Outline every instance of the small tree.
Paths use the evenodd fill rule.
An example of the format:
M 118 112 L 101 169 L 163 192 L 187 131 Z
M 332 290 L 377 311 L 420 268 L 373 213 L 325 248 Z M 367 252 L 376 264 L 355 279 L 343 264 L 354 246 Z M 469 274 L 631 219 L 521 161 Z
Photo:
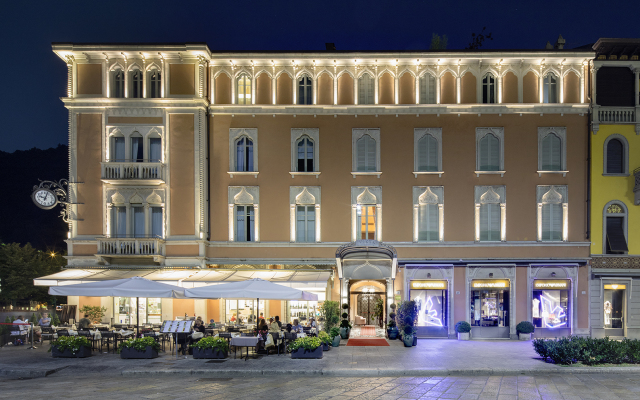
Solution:
M 445 50 L 447 47 L 448 43 L 448 39 L 446 35 L 441 36 L 435 33 L 433 33 L 430 48 L 432 50 Z
M 105 307 L 85 305 L 79 310 L 81 314 L 86 314 L 90 320 L 94 323 L 100 323 L 104 315 L 107 310 Z
M 483 27 L 480 33 L 476 34 L 477 33 L 472 33 L 472 39 L 466 49 L 471 50 L 475 50 L 481 48 L 485 40 L 493 40 L 492 34 L 491 32 L 486 34 L 485 33 L 486 27 Z
M 339 311 L 340 309 L 338 301 L 325 301 L 321 307 L 320 311 L 323 316 L 325 320 L 323 330 L 328 333 L 330 332 L 332 328 L 336 326 L 339 322 Z
M 409 324 L 406 323 L 407 317 L 409 317 L 409 320 L 414 322 L 411 325 L 412 327 L 416 325 L 418 314 L 418 310 L 415 301 L 410 300 L 408 301 L 404 301 L 399 305 L 397 309 L 396 320 L 398 328 L 401 332 L 404 331 L 404 327 Z

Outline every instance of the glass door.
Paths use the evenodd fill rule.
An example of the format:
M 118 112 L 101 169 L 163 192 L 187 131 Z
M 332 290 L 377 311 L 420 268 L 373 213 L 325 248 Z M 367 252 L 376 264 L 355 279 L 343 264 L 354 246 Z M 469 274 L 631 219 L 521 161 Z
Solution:
M 624 332 L 625 326 L 625 305 L 626 285 L 608 284 L 604 285 L 603 308 L 603 319 L 606 336 L 615 336 L 620 337 L 625 336 Z

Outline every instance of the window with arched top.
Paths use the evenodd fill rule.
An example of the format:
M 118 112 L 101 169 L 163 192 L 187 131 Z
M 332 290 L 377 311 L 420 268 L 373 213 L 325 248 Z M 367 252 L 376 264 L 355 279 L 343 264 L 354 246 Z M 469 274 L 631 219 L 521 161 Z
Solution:
M 436 80 L 434 76 L 429 73 L 425 73 L 420 77 L 419 82 L 419 100 L 420 104 L 436 104 Z
M 305 135 L 300 138 L 296 143 L 297 151 L 297 172 L 314 172 L 314 142 L 310 137 Z
M 503 171 L 503 148 L 501 131 L 489 130 L 479 131 L 480 128 L 477 128 L 477 134 L 478 138 L 477 147 L 477 171 Z
M 430 242 L 443 240 L 443 229 L 444 225 L 442 220 L 444 203 L 443 198 L 444 187 L 440 186 L 429 186 L 425 187 L 417 186 L 413 188 L 414 229 L 413 242 Z
M 357 151 L 357 167 L 356 171 L 361 172 L 376 172 L 376 158 L 377 145 L 376 140 L 366 134 L 356 141 Z
M 291 234 L 291 242 L 305 243 L 320 242 L 320 187 L 310 187 L 290 187 Z
M 241 172 L 249 172 L 254 171 L 253 160 L 253 142 L 248 136 L 243 136 L 237 139 L 235 144 L 236 150 L 236 171 Z
M 549 186 L 542 185 L 537 187 L 538 225 L 538 241 L 568 241 L 568 190 L 567 186 L 561 186 L 557 185 Z
M 131 84 L 130 88 L 131 90 L 129 96 L 131 98 L 143 98 L 143 73 L 139 69 L 135 69 L 130 72 L 130 80 Z
M 251 84 L 251 80 L 249 76 L 244 73 L 237 78 L 236 95 L 237 100 L 237 104 L 243 105 L 247 105 L 252 104 L 251 98 L 252 98 L 251 91 L 252 93 Z
M 475 199 L 476 237 L 476 241 L 506 241 L 506 236 L 505 228 L 506 226 L 506 190 L 505 186 L 475 186 Z
M 298 99 L 297 103 L 301 105 L 309 105 L 313 104 L 312 93 L 312 81 L 310 77 L 306 74 L 301 76 L 298 80 Z
M 125 148 L 125 137 L 119 134 L 117 135 L 112 135 L 109 141 L 110 141 L 109 145 L 110 149 L 110 157 L 109 161 L 114 162 L 122 162 L 126 161 Z
M 157 69 L 153 69 L 149 72 L 149 76 L 148 81 L 149 81 L 148 94 L 148 98 L 161 98 L 161 72 Z
M 618 133 L 608 136 L 604 143 L 604 160 L 603 173 L 606 175 L 620 175 L 625 176 L 629 174 L 628 165 L 628 143 L 626 138 Z
M 483 98 L 482 102 L 485 104 L 489 104 L 496 103 L 496 83 L 494 75 L 489 73 L 484 76 L 482 83 L 482 92 Z
M 558 103 L 558 91 L 557 78 L 555 74 L 551 72 L 544 76 L 543 81 L 543 103 Z
M 438 148 L 438 140 L 433 136 L 429 134 L 426 134 L 420 138 L 417 143 L 418 167 L 417 171 L 423 172 L 432 171 L 439 171 Z
M 358 80 L 358 104 L 364 104 L 362 105 L 370 104 L 374 104 L 374 93 L 375 91 L 373 78 L 367 73 L 363 73 Z
M 111 71 L 111 84 L 110 97 L 115 98 L 124 98 L 124 85 L 125 81 L 124 76 L 124 72 L 119 68 Z
M 628 254 L 627 238 L 628 232 L 628 212 L 624 203 L 620 201 L 615 200 L 606 204 L 604 208 L 603 223 L 603 254 Z

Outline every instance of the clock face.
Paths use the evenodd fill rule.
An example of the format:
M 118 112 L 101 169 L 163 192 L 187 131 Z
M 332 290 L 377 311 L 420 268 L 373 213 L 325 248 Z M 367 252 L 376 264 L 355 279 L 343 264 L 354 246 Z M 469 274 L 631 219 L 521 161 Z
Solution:
M 55 195 L 49 190 L 45 189 L 39 189 L 32 194 L 32 198 L 36 205 L 44 209 L 50 209 L 54 207 L 57 203 L 57 199 Z

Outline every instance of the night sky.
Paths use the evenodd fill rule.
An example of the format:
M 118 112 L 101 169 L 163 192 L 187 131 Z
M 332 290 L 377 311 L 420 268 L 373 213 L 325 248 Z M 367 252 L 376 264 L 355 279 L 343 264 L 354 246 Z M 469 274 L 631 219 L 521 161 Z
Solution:
M 0 12 L 0 40 L 3 60 L 0 64 L 2 80 L 0 123 L 3 132 L 0 150 L 10 152 L 34 147 L 45 148 L 67 143 L 67 113 L 58 98 L 65 95 L 66 65 L 51 52 L 51 42 L 128 42 L 206 42 L 211 50 L 324 50 L 324 42 L 334 42 L 338 50 L 428 50 L 433 33 L 447 34 L 450 49 L 463 49 L 469 44 L 472 32 L 479 32 L 485 25 L 495 38 L 482 47 L 488 49 L 542 49 L 548 40 L 553 44 L 560 33 L 566 40 L 566 49 L 593 43 L 600 37 L 638 38 L 640 34 L 636 19 L 640 12 L 640 2 L 632 0 L 618 2 L 586 1 L 526 1 L 519 5 L 512 1 L 360 1 L 231 1 L 100 1 L 36 1 L 5 1 Z

